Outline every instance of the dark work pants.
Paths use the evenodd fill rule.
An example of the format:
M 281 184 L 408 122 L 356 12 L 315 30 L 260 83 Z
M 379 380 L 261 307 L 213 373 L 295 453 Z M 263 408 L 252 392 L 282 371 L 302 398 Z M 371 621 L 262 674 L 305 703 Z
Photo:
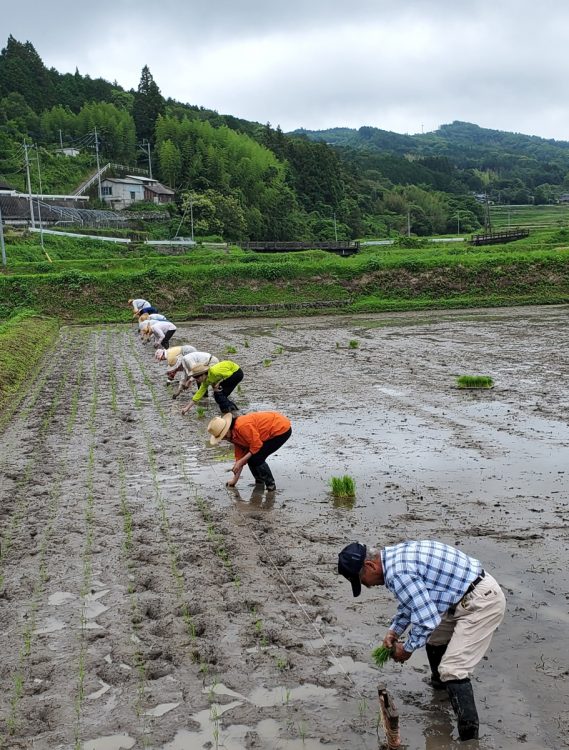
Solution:
M 230 376 L 219 383 L 220 390 L 214 390 L 214 397 L 222 413 L 228 413 L 238 409 L 237 405 L 231 400 L 228 397 L 236 387 L 242 380 L 244 376 L 242 369 L 240 368 Z
M 290 437 L 292 433 L 292 429 L 290 427 L 287 431 L 264 442 L 260 450 L 249 459 L 248 464 L 249 468 L 257 483 L 274 484 L 274 479 L 271 471 L 266 461 L 267 457 L 278 450 Z
M 161 345 L 162 348 L 167 349 L 169 348 L 169 342 L 175 332 L 175 330 L 171 330 L 167 331 L 162 340 Z

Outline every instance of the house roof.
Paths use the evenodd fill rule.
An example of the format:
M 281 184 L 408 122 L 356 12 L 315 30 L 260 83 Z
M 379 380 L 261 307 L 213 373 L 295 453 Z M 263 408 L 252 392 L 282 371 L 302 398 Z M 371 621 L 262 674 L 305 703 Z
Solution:
M 134 178 L 105 178 L 101 180 L 101 183 L 105 183 L 108 182 L 118 184 L 127 184 L 131 185 L 142 186 L 142 183 L 138 180 Z
M 14 192 L 16 188 L 14 188 L 7 183 L 1 180 L 0 181 L 0 191 L 7 191 Z
M 157 182 L 157 183 L 150 185 L 145 185 L 145 189 L 155 194 L 160 195 L 175 195 L 175 191 Z

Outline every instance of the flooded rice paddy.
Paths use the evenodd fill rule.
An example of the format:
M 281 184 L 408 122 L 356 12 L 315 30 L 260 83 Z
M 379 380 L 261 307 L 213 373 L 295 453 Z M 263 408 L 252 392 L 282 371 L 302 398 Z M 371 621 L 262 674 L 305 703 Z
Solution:
M 425 652 L 416 653 L 407 664 L 374 668 L 369 653 L 381 640 L 396 604 L 382 587 L 353 599 L 347 583 L 335 574 L 337 551 L 352 539 L 382 545 L 410 538 L 434 538 L 458 546 L 481 561 L 503 585 L 508 603 L 506 618 L 473 680 L 481 721 L 481 739 L 467 745 L 485 750 L 569 747 L 568 567 L 569 557 L 569 308 L 529 308 L 328 318 L 203 321 L 179 326 L 176 339 L 239 363 L 246 374 L 235 399 L 243 411 L 277 409 L 292 418 L 293 438 L 269 460 L 278 486 L 273 496 L 256 490 L 246 469 L 235 491 L 224 487 L 233 460 L 228 444 L 209 448 L 205 424 L 218 411 L 213 399 L 204 402 L 205 416 L 179 414 L 187 395 L 173 402 L 163 367 L 126 325 L 63 329 L 60 344 L 63 356 L 47 357 L 23 404 L 2 437 L 0 501 L 0 624 L 3 648 L 0 669 L 0 747 L 4 750 L 181 750 L 261 748 L 291 750 L 379 748 L 385 736 L 377 724 L 377 684 L 385 683 L 400 710 L 402 743 L 410 750 L 449 750 L 460 747 L 448 699 L 430 690 Z M 460 391 L 454 386 L 460 374 L 490 374 L 496 386 L 488 391 Z M 330 478 L 346 474 L 356 481 L 355 499 L 333 499 Z

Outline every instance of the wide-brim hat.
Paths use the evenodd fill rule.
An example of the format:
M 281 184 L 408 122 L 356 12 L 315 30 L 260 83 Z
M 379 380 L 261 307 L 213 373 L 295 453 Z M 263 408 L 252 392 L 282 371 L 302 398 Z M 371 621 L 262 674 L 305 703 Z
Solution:
M 361 592 L 361 587 L 360 574 L 366 558 L 367 549 L 365 545 L 358 542 L 353 542 L 343 548 L 338 557 L 338 573 L 345 577 L 351 584 L 354 597 L 358 597 Z
M 169 367 L 179 366 L 181 363 L 181 347 L 179 352 L 177 347 L 173 347 L 170 349 L 166 350 L 166 357 L 167 363 Z
M 192 377 L 196 377 L 209 372 L 210 366 L 209 364 L 197 364 L 191 369 L 191 373 Z
M 227 413 L 214 418 L 209 423 L 207 429 L 210 434 L 210 445 L 217 445 L 226 435 L 230 428 L 232 423 L 233 417 L 231 413 Z

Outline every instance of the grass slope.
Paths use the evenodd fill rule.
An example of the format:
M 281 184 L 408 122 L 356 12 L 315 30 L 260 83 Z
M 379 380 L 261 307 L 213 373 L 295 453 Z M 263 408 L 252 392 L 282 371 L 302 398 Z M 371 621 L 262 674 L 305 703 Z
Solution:
M 19 313 L 0 326 L 0 428 L 3 427 L 22 399 L 33 376 L 46 351 L 50 349 L 57 338 L 59 329 L 58 321 L 53 318 L 42 318 L 32 311 L 27 310 Z

